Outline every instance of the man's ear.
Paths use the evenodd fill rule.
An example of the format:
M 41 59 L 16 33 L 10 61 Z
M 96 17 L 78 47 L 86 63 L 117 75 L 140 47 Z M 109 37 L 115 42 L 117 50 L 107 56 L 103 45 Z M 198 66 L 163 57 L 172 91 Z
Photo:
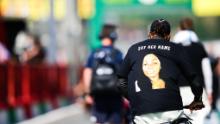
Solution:
M 150 39 L 151 36 L 150 31 L 147 35 L 148 38 Z
M 151 39 L 152 39 L 154 34 L 152 33 L 154 32 L 149 32 L 148 34 L 148 38 Z

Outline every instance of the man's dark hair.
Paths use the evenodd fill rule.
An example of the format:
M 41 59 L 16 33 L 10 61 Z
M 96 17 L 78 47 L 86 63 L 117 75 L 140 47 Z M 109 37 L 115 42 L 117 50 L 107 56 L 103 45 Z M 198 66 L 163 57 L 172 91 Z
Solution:
M 116 26 L 112 24 L 105 24 L 104 26 L 103 24 L 102 30 L 99 36 L 99 38 L 100 40 L 104 38 L 109 38 L 113 41 L 115 41 L 117 38 L 117 34 L 115 30 L 116 30 Z
M 171 31 L 169 22 L 163 19 L 157 19 L 159 20 L 154 20 L 151 25 L 150 30 L 151 33 L 154 33 L 160 37 L 164 38 L 166 36 L 170 34 L 170 30 Z
M 188 18 L 183 18 L 180 22 L 180 29 L 183 30 L 194 30 L 193 23 L 192 19 Z

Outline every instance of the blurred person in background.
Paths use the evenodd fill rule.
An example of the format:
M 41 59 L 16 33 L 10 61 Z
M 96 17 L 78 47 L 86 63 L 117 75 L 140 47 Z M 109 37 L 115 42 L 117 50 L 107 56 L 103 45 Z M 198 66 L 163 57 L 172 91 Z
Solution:
M 1 43 L 1 40 L 0 42 L 0 64 L 7 63 L 5 62 L 9 61 L 10 57 L 10 54 L 6 47 Z
M 85 100 L 88 104 L 92 104 L 92 115 L 91 119 L 96 123 L 101 124 L 106 123 L 117 124 L 121 124 L 122 122 L 123 99 L 118 90 L 116 85 L 117 83 L 117 79 L 116 72 L 118 71 L 119 65 L 122 61 L 123 57 L 121 51 L 117 49 L 114 47 L 114 43 L 117 39 L 116 26 L 111 24 L 107 24 L 103 25 L 102 30 L 99 36 L 99 38 L 101 41 L 101 48 L 99 48 L 93 51 L 92 52 L 89 56 L 83 72 L 83 78 L 85 89 Z
M 46 51 L 41 42 L 38 36 L 33 36 L 33 41 L 30 48 L 25 51 L 27 55 L 26 62 L 29 64 L 43 64 L 45 61 L 46 55 Z
M 183 18 L 179 23 L 179 31 L 175 34 L 173 40 L 171 40 L 175 43 L 179 43 L 185 46 L 186 45 L 192 44 L 190 43 L 192 42 L 199 42 L 199 39 L 197 35 L 194 31 L 194 28 L 192 19 L 188 18 Z
M 35 36 L 31 34 L 28 34 L 27 39 L 28 40 L 27 43 L 28 43 L 26 47 L 22 48 L 22 52 L 19 54 L 21 54 L 19 58 L 22 63 L 35 64 L 43 64 L 45 61 L 46 55 L 46 51 L 41 42 L 38 36 Z
M 23 31 L 19 31 L 16 36 L 15 39 L 14 52 L 18 61 L 22 63 L 22 62 L 26 60 L 24 60 L 25 58 L 24 59 L 25 54 L 24 56 L 26 50 L 29 48 L 30 48 L 31 44 L 33 41 L 32 35 L 28 32 L 26 31 L 21 30 Z
M 213 75 L 212 76 L 213 81 L 212 90 L 213 88 L 212 96 L 211 109 L 208 115 L 207 116 L 208 120 L 211 116 L 212 112 L 219 112 L 218 108 L 217 107 L 217 102 L 219 95 L 219 80 L 218 67 L 219 63 L 220 65 L 219 58 L 220 57 L 214 58 L 216 57 L 209 56 L 209 57 L 211 61 L 212 71 Z
M 202 43 L 199 42 L 199 39 L 194 30 L 193 22 L 191 18 L 182 18 L 179 24 L 180 30 L 174 35 L 173 42 L 182 45 L 186 51 L 189 57 L 189 61 L 194 67 L 197 74 L 198 74 L 202 77 L 202 81 L 200 82 L 204 87 L 206 92 L 203 95 L 203 97 L 204 103 L 206 107 L 201 111 L 203 112 L 195 112 L 193 113 L 194 119 L 193 123 L 196 124 L 201 124 L 205 123 L 203 122 L 205 117 L 208 113 L 210 109 L 210 105 L 212 101 L 212 76 L 212 72 L 210 60 L 206 51 Z M 181 86 L 182 86 L 180 89 L 183 100 L 183 105 L 189 104 L 191 96 L 192 97 L 193 97 L 189 84 L 183 77 L 181 80 L 182 81 Z
M 183 109 L 183 105 L 179 89 L 179 77 L 182 76 L 186 77 L 187 81 L 189 82 L 195 97 L 190 100 L 193 101 L 189 104 L 189 108 L 191 111 L 196 110 L 201 110 L 204 106 L 202 100 L 202 85 L 200 82 L 201 76 L 196 73 L 193 68 L 191 64 L 189 63 L 187 54 L 183 47 L 170 42 L 170 32 L 171 28 L 169 22 L 163 19 L 159 19 L 153 21 L 150 27 L 150 31 L 148 34 L 148 39 L 144 41 L 136 43 L 130 47 L 121 66 L 118 74 L 119 80 L 119 87 L 124 95 L 128 99 L 130 103 L 133 116 L 135 124 L 155 124 L 168 122 L 174 120 L 179 116 Z

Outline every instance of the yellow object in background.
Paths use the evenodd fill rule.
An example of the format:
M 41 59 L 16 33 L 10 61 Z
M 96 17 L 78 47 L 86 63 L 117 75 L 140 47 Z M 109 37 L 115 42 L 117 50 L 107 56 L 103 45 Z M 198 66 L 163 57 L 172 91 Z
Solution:
M 3 17 L 23 18 L 26 18 L 32 20 L 38 20 L 47 19 L 50 15 L 50 0 L 42 0 L 44 1 L 36 0 L 0 0 L 0 11 Z M 65 17 L 66 11 L 66 4 L 65 0 L 54 0 L 54 16 L 56 20 L 59 20 Z
M 192 9 L 195 15 L 198 16 L 220 16 L 220 0 L 192 0 Z
M 93 17 L 95 13 L 95 0 L 77 0 L 77 11 L 80 18 L 85 19 L 89 19 Z
M 49 0 L 44 0 L 44 2 L 41 2 L 37 0 L 29 0 L 29 14 L 27 18 L 32 20 L 36 20 L 45 18 L 45 17 L 49 16 L 50 6 L 49 8 L 50 3 L 49 5 Z

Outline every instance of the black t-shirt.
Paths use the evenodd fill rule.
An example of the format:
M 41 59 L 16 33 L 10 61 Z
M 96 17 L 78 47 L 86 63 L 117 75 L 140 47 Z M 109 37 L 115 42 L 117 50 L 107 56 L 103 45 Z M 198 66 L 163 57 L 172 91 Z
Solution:
M 188 57 L 185 51 L 182 46 L 166 41 L 158 39 L 152 39 L 150 40 L 146 40 L 135 44 L 130 47 L 126 55 L 119 71 L 118 76 L 124 78 L 128 80 L 128 98 L 131 104 L 132 108 L 136 115 L 165 111 L 174 110 L 178 110 L 182 109 L 182 102 L 179 90 L 178 82 L 179 84 L 179 78 L 182 74 L 188 79 L 191 84 L 193 93 L 198 97 L 201 97 L 202 91 L 202 87 L 199 82 L 200 78 L 196 74 L 193 68 L 189 62 Z

